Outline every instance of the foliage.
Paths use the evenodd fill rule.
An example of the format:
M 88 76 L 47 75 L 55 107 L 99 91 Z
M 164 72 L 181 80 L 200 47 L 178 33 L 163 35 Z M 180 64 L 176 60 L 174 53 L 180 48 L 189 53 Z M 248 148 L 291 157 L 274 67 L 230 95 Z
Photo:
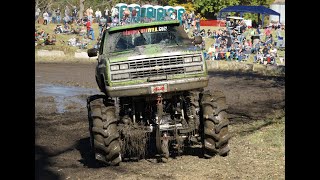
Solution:
M 202 16 L 205 16 L 209 14 L 209 13 L 214 14 L 212 13 L 217 13 L 222 9 L 228 6 L 237 5 L 239 2 L 239 0 L 194 0 L 194 5 L 196 9 L 196 10 L 200 12 Z
M 168 3 L 170 6 L 175 6 L 173 5 L 178 4 L 178 0 L 169 0 Z
M 180 4 L 185 4 L 192 3 L 193 5 L 194 1 L 195 0 L 169 0 L 168 3 L 168 5 L 173 6 L 178 6 Z
M 177 4 L 179 3 L 172 5 L 175 6 L 181 6 L 185 8 L 186 12 L 191 12 L 196 10 L 194 6 L 191 2 L 187 2 L 189 3 Z

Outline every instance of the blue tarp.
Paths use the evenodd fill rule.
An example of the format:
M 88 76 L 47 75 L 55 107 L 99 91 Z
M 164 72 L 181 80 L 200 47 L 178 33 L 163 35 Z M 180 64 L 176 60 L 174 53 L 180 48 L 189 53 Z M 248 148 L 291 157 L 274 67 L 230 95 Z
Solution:
M 230 6 L 223 9 L 219 12 L 219 16 L 221 19 L 221 14 L 224 12 L 240 12 L 241 16 L 242 16 L 243 13 L 255 13 L 262 14 L 262 21 L 263 23 L 264 15 L 278 15 L 280 21 L 280 13 L 277 12 L 264 6 L 243 6 L 239 5 L 237 6 Z

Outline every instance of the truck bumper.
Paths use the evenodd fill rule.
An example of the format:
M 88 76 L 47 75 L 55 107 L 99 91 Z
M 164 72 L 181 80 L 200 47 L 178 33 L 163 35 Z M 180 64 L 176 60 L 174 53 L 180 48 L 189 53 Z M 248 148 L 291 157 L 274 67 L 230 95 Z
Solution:
M 207 87 L 208 83 L 208 77 L 194 77 L 196 78 L 177 79 L 158 82 L 150 82 L 142 84 L 132 85 L 113 87 L 108 86 L 106 87 L 107 93 L 108 96 L 113 97 L 136 96 L 147 95 L 162 93 L 167 93 L 181 91 L 192 90 L 194 89 Z

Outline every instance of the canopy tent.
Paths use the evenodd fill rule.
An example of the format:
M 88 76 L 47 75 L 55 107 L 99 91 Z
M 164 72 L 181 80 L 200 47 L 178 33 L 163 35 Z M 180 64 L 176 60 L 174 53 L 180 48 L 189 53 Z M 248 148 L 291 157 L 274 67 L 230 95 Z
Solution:
M 262 27 L 263 25 L 264 19 L 264 15 L 275 15 L 279 16 L 279 23 L 280 21 L 280 13 L 277 12 L 264 6 L 243 6 L 239 5 L 237 6 L 230 6 L 223 9 L 219 12 L 219 18 L 221 18 L 222 13 L 225 12 L 240 12 L 240 16 L 242 17 L 243 13 L 247 13 L 247 12 L 251 13 L 255 13 L 262 14 Z

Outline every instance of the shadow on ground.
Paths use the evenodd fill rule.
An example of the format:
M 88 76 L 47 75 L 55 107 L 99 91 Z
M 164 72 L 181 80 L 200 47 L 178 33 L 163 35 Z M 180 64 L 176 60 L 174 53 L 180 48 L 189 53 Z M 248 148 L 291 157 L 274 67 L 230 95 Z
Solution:
M 81 163 L 85 166 L 89 168 L 101 168 L 106 166 L 105 164 L 99 163 L 96 160 L 95 162 L 94 156 L 91 150 L 90 143 L 90 137 L 88 137 L 79 140 L 76 145 L 76 149 L 80 152 L 81 158 L 79 161 Z
M 58 180 L 63 178 L 59 176 L 59 175 L 48 168 L 51 164 L 50 157 L 51 155 L 45 147 L 43 147 L 36 145 L 35 148 L 35 179 L 38 180 Z

